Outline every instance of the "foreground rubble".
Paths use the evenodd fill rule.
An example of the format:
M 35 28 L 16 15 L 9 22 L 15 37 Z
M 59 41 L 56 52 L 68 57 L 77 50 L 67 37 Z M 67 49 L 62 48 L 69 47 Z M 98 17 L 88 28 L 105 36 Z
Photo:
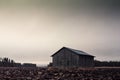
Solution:
M 87 69 L 74 68 L 70 69 L 65 69 L 49 68 L 26 68 L 20 67 L 22 68 L 0 68 L 0 80 L 120 80 L 120 68 L 103 68 Z

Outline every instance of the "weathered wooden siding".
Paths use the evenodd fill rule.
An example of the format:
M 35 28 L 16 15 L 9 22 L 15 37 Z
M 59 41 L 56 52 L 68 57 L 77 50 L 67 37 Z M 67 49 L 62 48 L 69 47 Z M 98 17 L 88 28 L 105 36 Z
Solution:
M 94 58 L 90 56 L 79 56 L 79 66 L 84 67 L 93 67 L 94 65 Z
M 90 56 L 86 56 L 74 54 L 73 52 L 66 49 L 62 49 L 62 50 L 58 52 L 58 53 L 54 55 L 52 61 L 53 59 L 53 67 L 93 67 L 93 60 L 94 58 Z
M 58 67 L 70 67 L 79 66 L 79 56 L 78 56 L 75 54 L 74 54 L 71 52 L 65 49 L 62 50 L 55 55 L 54 54 L 53 61 L 53 66 Z

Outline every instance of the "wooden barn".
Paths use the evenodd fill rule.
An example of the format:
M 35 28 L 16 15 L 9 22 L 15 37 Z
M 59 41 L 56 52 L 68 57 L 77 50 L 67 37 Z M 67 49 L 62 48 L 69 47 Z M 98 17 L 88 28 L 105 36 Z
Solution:
M 52 55 L 52 59 L 53 67 L 83 67 L 84 68 L 89 67 L 93 67 L 94 65 L 94 56 L 91 55 L 87 53 L 82 51 L 69 48 L 65 47 L 62 48 L 58 51 Z

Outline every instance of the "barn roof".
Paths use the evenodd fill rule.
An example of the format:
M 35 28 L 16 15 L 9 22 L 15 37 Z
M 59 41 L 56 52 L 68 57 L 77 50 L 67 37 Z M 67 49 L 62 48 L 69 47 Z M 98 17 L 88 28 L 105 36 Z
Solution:
M 73 52 L 74 53 L 78 55 L 90 56 L 94 57 L 94 56 L 87 53 L 83 51 L 70 48 L 66 47 L 61 48 L 59 51 L 58 51 L 51 56 L 53 56 L 63 49 L 66 49 Z

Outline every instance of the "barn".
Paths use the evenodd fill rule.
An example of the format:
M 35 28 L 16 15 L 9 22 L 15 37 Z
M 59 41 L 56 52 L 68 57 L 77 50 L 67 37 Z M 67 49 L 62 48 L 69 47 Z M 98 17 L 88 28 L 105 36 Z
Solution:
M 66 47 L 64 47 L 62 48 L 55 53 L 51 56 L 52 58 L 53 67 L 83 67 L 84 68 L 89 67 L 93 67 L 94 65 L 94 56 L 87 53 L 79 50 L 73 49 Z

